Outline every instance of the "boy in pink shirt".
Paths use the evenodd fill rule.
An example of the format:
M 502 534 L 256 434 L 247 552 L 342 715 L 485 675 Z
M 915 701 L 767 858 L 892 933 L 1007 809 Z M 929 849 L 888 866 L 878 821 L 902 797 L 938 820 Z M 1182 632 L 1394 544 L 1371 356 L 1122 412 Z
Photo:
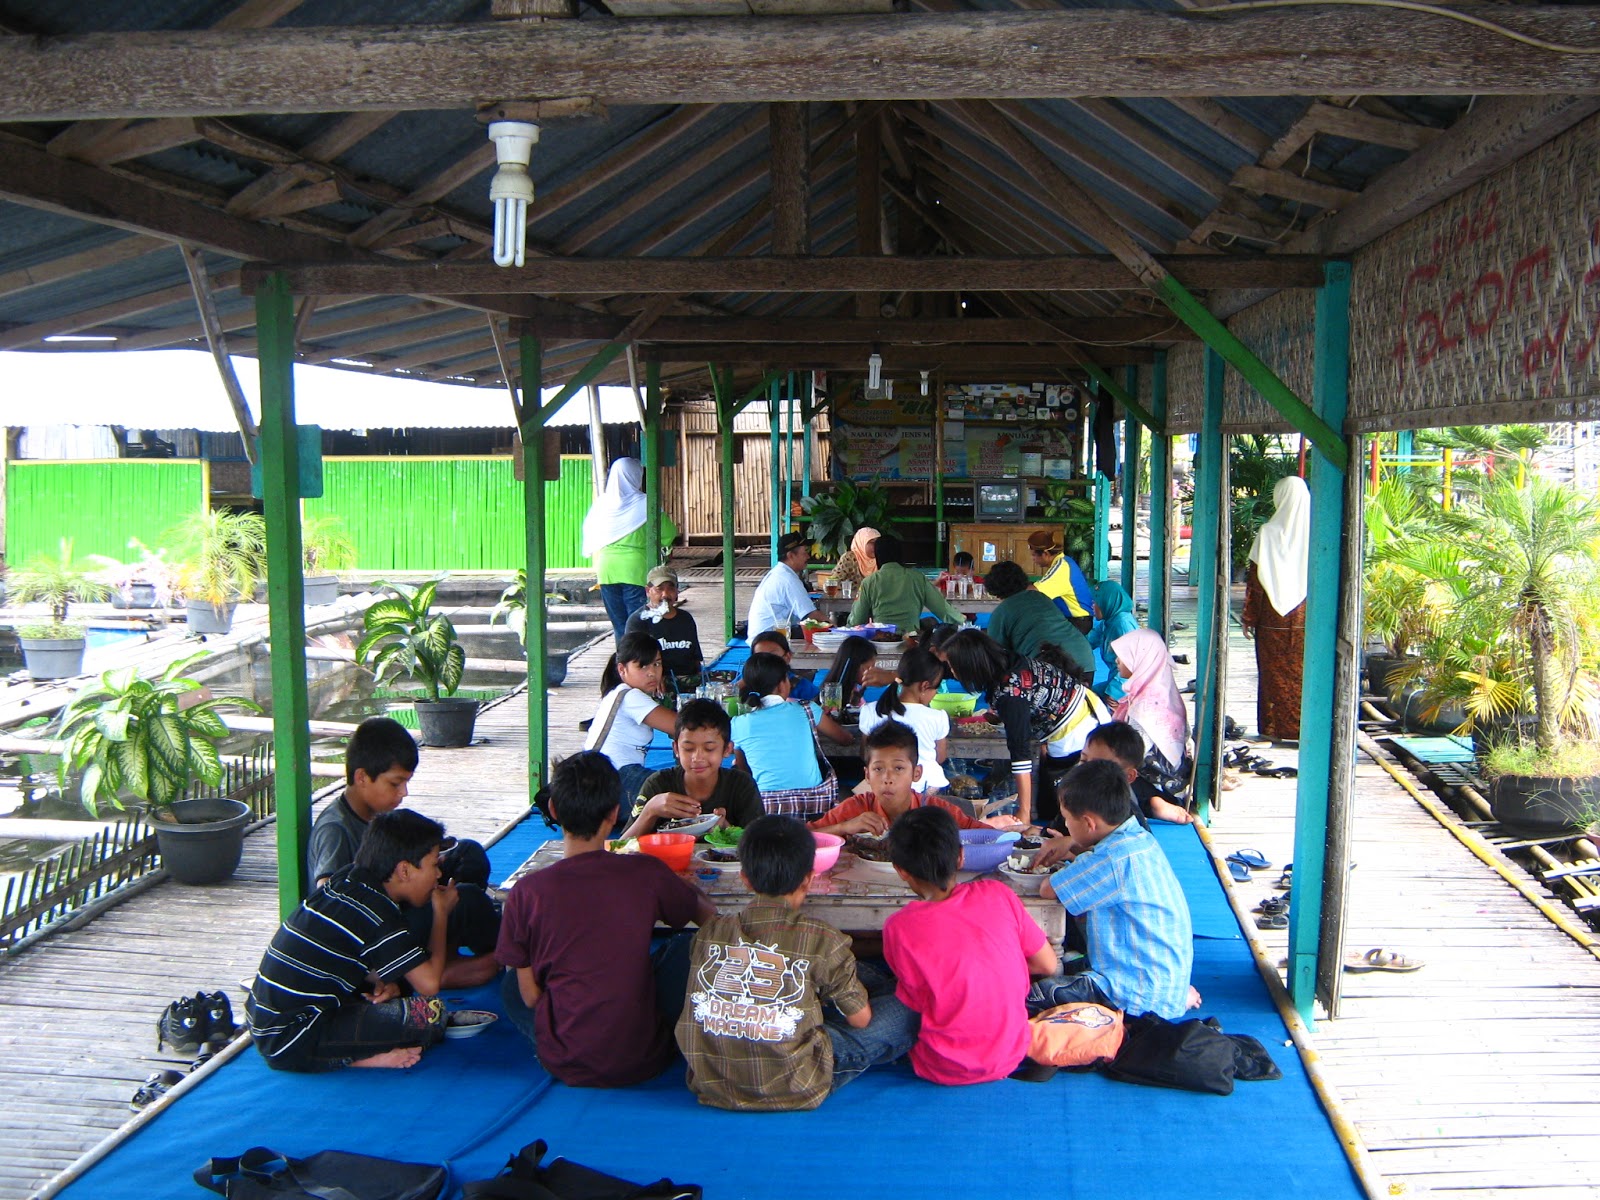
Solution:
M 920 898 L 886 921 L 883 938 L 885 958 L 898 979 L 897 998 L 921 1015 L 921 1031 L 909 1057 L 917 1075 L 932 1082 L 957 1085 L 1004 1079 L 1024 1063 L 1030 1040 L 1026 999 L 1032 975 L 1053 976 L 1059 965 L 1055 950 L 1009 886 L 996 880 L 976 880 L 957 886 L 955 878 L 962 854 L 956 822 L 940 808 L 919 808 L 906 812 L 890 828 L 889 851 L 896 873 Z

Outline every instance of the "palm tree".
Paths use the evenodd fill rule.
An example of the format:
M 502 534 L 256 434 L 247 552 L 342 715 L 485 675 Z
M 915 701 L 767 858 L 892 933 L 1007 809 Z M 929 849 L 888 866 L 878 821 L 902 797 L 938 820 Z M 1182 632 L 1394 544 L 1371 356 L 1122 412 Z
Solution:
M 1477 642 L 1480 656 L 1489 654 L 1484 645 L 1500 639 L 1508 648 L 1517 673 L 1524 674 L 1536 717 L 1535 746 L 1540 758 L 1555 754 L 1564 721 L 1570 723 L 1581 713 L 1584 699 L 1594 691 L 1593 669 L 1599 649 L 1590 598 L 1600 578 L 1600 505 L 1569 489 L 1533 476 L 1520 489 L 1512 472 L 1500 472 L 1482 486 L 1475 504 L 1447 516 L 1448 537 L 1462 556 L 1467 576 L 1464 594 L 1448 625 L 1462 634 L 1456 639 L 1463 647 Z

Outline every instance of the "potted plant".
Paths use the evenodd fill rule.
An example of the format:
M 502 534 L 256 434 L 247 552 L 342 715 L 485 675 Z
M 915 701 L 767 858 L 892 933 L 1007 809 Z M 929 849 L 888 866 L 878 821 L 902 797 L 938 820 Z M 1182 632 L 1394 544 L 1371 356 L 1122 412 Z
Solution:
M 393 593 L 374 602 L 364 613 L 364 634 L 355 651 L 356 661 L 371 668 L 380 683 L 386 677 L 405 676 L 421 686 L 424 695 L 414 705 L 425 744 L 438 747 L 462 747 L 470 744 L 479 702 L 454 697 L 465 670 L 465 652 L 448 617 L 429 611 L 442 576 L 418 586 L 378 582 Z
M 335 572 L 352 569 L 357 561 L 357 549 L 341 519 L 334 514 L 320 514 L 303 520 L 301 530 L 304 585 L 304 602 L 307 606 L 332 604 L 337 600 L 339 581 Z
M 1369 546 L 1363 583 L 1364 632 L 1371 648 L 1365 657 L 1369 691 L 1388 696 L 1392 682 L 1410 681 L 1417 673 L 1416 655 L 1425 647 L 1435 645 L 1444 615 L 1455 601 L 1455 586 L 1464 574 L 1458 548 L 1439 536 L 1441 509 L 1431 497 L 1399 476 L 1385 480 L 1367 500 L 1363 512 Z
M 1230 505 L 1230 560 L 1231 576 L 1236 583 L 1244 582 L 1248 567 L 1249 555 L 1260 527 L 1274 514 L 1273 492 L 1279 480 L 1297 471 L 1298 458 L 1282 454 L 1279 435 L 1251 434 L 1232 438 L 1230 448 L 1229 480 L 1232 493 Z
M 894 524 L 890 518 L 892 506 L 889 494 L 876 480 L 863 484 L 841 479 L 831 491 L 810 496 L 801 502 L 804 511 L 811 520 L 806 535 L 814 545 L 818 556 L 828 561 L 836 561 L 849 547 L 856 530 L 865 527 L 891 532 Z
M 1046 518 L 1061 523 L 1063 553 L 1076 562 L 1086 576 L 1093 576 L 1095 559 L 1094 535 L 1095 521 L 1095 505 L 1078 490 L 1064 483 L 1051 483 L 1046 486 L 1042 506 Z
M 124 562 L 109 556 L 89 555 L 90 560 L 100 565 L 99 578 L 114 590 L 110 601 L 116 608 L 166 608 L 171 602 L 178 585 L 177 571 L 165 561 L 166 548 L 152 551 L 137 538 L 130 538 L 128 545 L 140 555 L 137 562 Z
M 1488 755 L 1484 769 L 1491 782 L 1490 804 L 1497 820 L 1525 830 L 1558 831 L 1592 821 L 1600 789 L 1600 746 L 1589 709 L 1600 692 L 1594 671 L 1600 652 L 1600 618 L 1593 600 L 1600 582 L 1600 505 L 1570 489 L 1531 475 L 1519 488 L 1515 472 L 1501 470 L 1483 484 L 1476 502 L 1447 515 L 1451 535 L 1467 563 L 1462 600 L 1446 621 L 1445 635 L 1465 644 L 1469 636 L 1501 648 L 1494 674 L 1475 681 L 1480 710 L 1523 711 L 1531 717 L 1531 734 L 1519 723 Z
M 121 810 L 127 798 L 143 801 L 155 829 L 164 866 L 173 878 L 188 884 L 216 883 L 231 877 L 239 862 L 250 808 L 242 802 L 221 796 L 184 797 L 195 782 L 212 789 L 222 781 L 224 769 L 216 744 L 230 734 L 218 711 L 225 706 L 260 712 L 257 704 L 237 696 L 214 697 L 185 672 L 202 654 L 171 662 L 156 679 L 142 679 L 133 668 L 107 672 L 77 693 L 61 713 L 58 736 L 65 746 L 58 771 L 64 793 L 71 773 L 80 772 L 79 797 L 86 810 L 97 816 L 103 803 Z
M 9 573 L 8 595 L 14 603 L 42 603 L 50 607 L 50 621 L 20 625 L 18 632 L 28 672 L 33 679 L 60 679 L 81 674 L 86 641 L 82 625 L 67 622 L 70 603 L 102 600 L 110 594 L 111 587 L 96 576 L 93 566 L 73 560 L 71 539 L 62 538 L 55 557 L 42 556 Z
M 180 559 L 181 588 L 186 601 L 190 631 L 199 634 L 224 634 L 230 631 L 235 604 L 251 595 L 265 571 L 266 536 L 265 523 L 260 513 L 215 509 L 192 514 L 170 534 Z
M 520 568 L 514 572 L 513 582 L 502 592 L 499 600 L 490 613 L 489 623 L 494 624 L 503 618 L 509 628 L 515 632 L 526 656 L 526 629 L 527 615 L 526 592 L 526 570 Z M 566 650 L 553 650 L 546 648 L 546 686 L 559 687 L 564 681 L 568 672 L 569 656 Z

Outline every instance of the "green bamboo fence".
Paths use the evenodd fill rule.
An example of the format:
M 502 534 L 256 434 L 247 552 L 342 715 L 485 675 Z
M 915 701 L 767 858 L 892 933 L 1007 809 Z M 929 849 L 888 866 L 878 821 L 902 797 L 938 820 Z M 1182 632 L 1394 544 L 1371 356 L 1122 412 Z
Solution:
M 306 514 L 335 513 L 344 523 L 358 549 L 357 568 L 366 571 L 512 570 L 526 561 L 521 483 L 515 480 L 510 457 L 471 458 L 330 458 L 324 461 L 324 496 L 306 501 Z M 546 483 L 547 564 L 554 568 L 588 566 L 580 551 L 581 523 L 592 501 L 590 463 L 587 456 L 563 457 L 561 479 Z
M 6 561 L 19 565 L 39 556 L 56 556 L 61 538 L 72 538 L 75 558 L 97 553 L 122 561 L 137 560 L 137 553 L 129 549 L 129 538 L 137 538 L 154 550 L 162 545 L 163 535 L 179 521 L 205 504 L 205 466 L 195 460 L 109 460 L 64 462 L 16 461 L 6 465 Z

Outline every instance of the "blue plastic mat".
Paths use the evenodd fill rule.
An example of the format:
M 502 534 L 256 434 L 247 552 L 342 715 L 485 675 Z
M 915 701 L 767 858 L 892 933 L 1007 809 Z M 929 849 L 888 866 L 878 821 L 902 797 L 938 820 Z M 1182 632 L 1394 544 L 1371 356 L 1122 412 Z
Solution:
M 870 1072 L 809 1113 L 738 1114 L 700 1107 L 683 1085 L 681 1065 L 640 1088 L 618 1091 L 572 1089 L 549 1080 L 518 1035 L 503 1021 L 474 1039 L 444 1043 L 410 1071 L 346 1071 L 318 1077 L 271 1072 L 251 1048 L 121 1146 L 63 1193 L 75 1200 L 144 1200 L 152 1196 L 202 1196 L 188 1176 L 208 1158 L 263 1145 L 298 1156 L 333 1147 L 398 1159 L 449 1163 L 456 1183 L 491 1176 L 521 1145 L 543 1137 L 555 1153 L 642 1182 L 665 1175 L 702 1184 L 711 1200 L 870 1200 L 909 1194 L 933 1200 L 1025 1193 L 1060 1198 L 1117 1196 L 1121 1200 L 1311 1197 L 1332 1200 L 1362 1195 L 1236 929 L 1232 939 L 1204 935 L 1196 944 L 1195 984 L 1226 1030 L 1259 1036 L 1285 1074 L 1283 1081 L 1240 1085 L 1228 1098 L 1117 1084 L 1092 1074 L 1063 1073 L 1043 1086 L 1006 1081 L 962 1089 L 922 1083 L 903 1066 Z M 1191 828 L 1166 826 L 1157 832 L 1189 892 L 1198 927 L 1211 925 L 1222 891 Z M 492 849 L 496 876 L 511 870 L 547 833 L 535 817 Z M 498 1007 L 491 988 L 468 995 L 470 1006 Z

